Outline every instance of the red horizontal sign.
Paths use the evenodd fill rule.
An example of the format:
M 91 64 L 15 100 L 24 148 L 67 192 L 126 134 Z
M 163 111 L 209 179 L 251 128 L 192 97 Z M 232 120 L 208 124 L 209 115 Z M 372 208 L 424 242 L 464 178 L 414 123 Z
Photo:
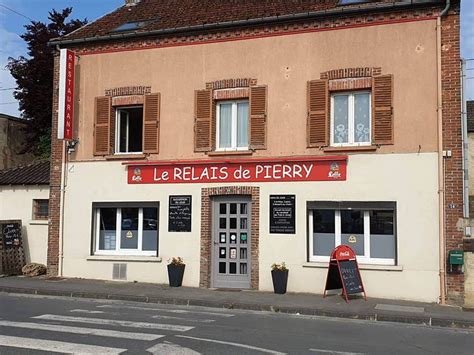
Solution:
M 347 157 L 307 157 L 281 160 L 271 159 L 263 160 L 210 161 L 147 163 L 141 165 L 132 163 L 128 167 L 128 184 L 196 183 L 218 183 L 241 182 L 287 182 L 320 181 L 346 181 Z

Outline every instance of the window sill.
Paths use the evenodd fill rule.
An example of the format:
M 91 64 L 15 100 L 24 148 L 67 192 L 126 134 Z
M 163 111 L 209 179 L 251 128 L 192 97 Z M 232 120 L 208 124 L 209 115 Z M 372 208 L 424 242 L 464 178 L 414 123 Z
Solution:
M 108 160 L 141 160 L 146 158 L 146 155 L 144 154 L 116 154 L 114 155 L 109 155 L 105 156 L 105 159 Z
M 389 271 L 403 271 L 403 266 L 401 265 L 386 265 L 364 264 L 359 264 L 359 269 L 362 270 L 368 270 Z M 328 263 L 326 262 L 307 262 L 302 265 L 303 268 L 328 268 Z
M 29 223 L 31 225 L 48 225 L 49 223 L 50 222 L 46 219 L 47 220 L 30 220 Z
M 369 146 L 353 146 L 333 147 L 327 147 L 323 148 L 324 153 L 325 152 L 343 152 L 360 151 L 364 151 L 368 152 L 375 151 L 379 148 L 376 146 L 371 145 Z
M 253 151 L 249 150 L 236 150 L 234 151 L 217 151 L 207 152 L 207 155 L 210 156 L 229 156 L 248 155 L 252 155 L 253 153 Z
M 143 262 L 148 263 L 152 262 L 159 263 L 163 262 L 161 257 L 143 256 L 130 256 L 108 255 L 93 255 L 93 256 L 86 257 L 88 261 L 111 261 L 134 262 Z

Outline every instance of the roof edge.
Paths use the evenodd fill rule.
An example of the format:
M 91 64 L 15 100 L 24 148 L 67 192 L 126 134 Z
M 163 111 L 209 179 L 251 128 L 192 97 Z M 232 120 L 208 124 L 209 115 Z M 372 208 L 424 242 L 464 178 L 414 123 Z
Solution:
M 369 6 L 365 5 L 346 7 L 338 7 L 333 9 L 292 14 L 291 15 L 275 16 L 266 17 L 216 23 L 180 27 L 156 30 L 132 32 L 120 34 L 112 34 L 101 36 L 72 39 L 65 39 L 55 38 L 48 42 L 48 45 L 53 46 L 69 45 L 91 43 L 112 40 L 128 39 L 152 36 L 157 35 L 165 35 L 186 33 L 200 31 L 223 29 L 233 27 L 243 27 L 248 26 L 292 21 L 319 18 L 337 15 L 346 15 L 362 13 L 379 12 L 384 12 L 388 11 L 422 7 L 441 4 L 443 0 L 407 0 L 390 3 L 380 3 Z

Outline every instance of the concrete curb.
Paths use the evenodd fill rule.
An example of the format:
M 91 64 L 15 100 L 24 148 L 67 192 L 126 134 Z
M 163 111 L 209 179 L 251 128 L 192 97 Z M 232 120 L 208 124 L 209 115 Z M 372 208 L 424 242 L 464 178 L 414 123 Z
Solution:
M 359 313 L 333 310 L 312 308 L 290 307 L 281 307 L 263 304 L 241 303 L 232 303 L 220 301 L 179 298 L 153 297 L 119 294 L 114 294 L 91 292 L 81 292 L 27 288 L 8 287 L 2 286 L 0 289 L 0 293 L 18 294 L 25 294 L 79 298 L 126 301 L 139 303 L 160 304 L 168 304 L 190 306 L 197 306 L 217 308 L 234 309 L 272 312 L 276 313 L 297 314 L 315 316 L 385 322 L 395 322 L 399 323 L 423 325 L 437 327 L 444 327 L 461 329 L 474 329 L 474 321 L 459 320 L 436 317 L 431 317 L 428 315 L 419 315 L 415 316 L 411 315 L 374 312 L 364 313 Z

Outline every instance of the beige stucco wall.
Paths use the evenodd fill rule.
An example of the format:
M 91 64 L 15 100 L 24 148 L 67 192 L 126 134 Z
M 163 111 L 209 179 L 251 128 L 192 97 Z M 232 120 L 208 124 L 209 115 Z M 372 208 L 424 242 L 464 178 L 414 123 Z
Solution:
M 464 254 L 464 258 L 465 258 L 464 262 L 465 278 L 465 306 L 470 308 L 474 308 L 474 253 L 470 252 Z
M 27 262 L 34 262 L 46 265 L 47 256 L 48 222 L 46 221 L 32 220 L 33 202 L 34 199 L 49 199 L 49 186 L 0 186 L 0 220 L 11 220 L 13 219 L 22 221 L 22 230 L 25 253 Z
M 474 133 L 468 133 L 468 148 L 469 146 L 468 152 L 468 156 L 469 164 L 468 168 L 470 173 L 469 176 L 469 195 L 474 195 Z M 470 216 L 471 218 L 474 217 L 474 216 Z
M 288 291 L 293 292 L 311 292 L 322 293 L 327 270 L 322 264 L 307 264 L 306 202 L 314 200 L 371 201 L 397 201 L 397 215 L 399 267 L 379 270 L 362 270 L 362 276 L 369 296 L 427 301 L 437 301 L 439 293 L 438 261 L 437 156 L 434 152 L 421 154 L 353 155 L 349 157 L 347 178 L 346 182 L 276 183 L 257 183 L 260 188 L 260 290 L 272 290 L 270 264 L 284 260 L 290 268 Z M 76 162 L 69 166 L 67 180 L 64 233 L 64 276 L 103 279 L 112 279 L 112 261 L 89 260 L 91 246 L 92 202 L 160 201 L 159 224 L 159 254 L 163 261 L 146 263 L 124 259 L 128 264 L 128 280 L 148 282 L 167 283 L 166 262 L 171 256 L 182 256 L 186 263 L 184 286 L 199 286 L 201 187 L 217 186 L 208 184 L 127 185 L 126 168 L 119 162 Z M 297 203 L 296 216 L 296 235 L 283 235 L 269 234 L 268 225 L 269 221 L 268 208 L 270 194 L 295 194 Z M 189 194 L 193 196 L 192 233 L 169 233 L 167 222 L 169 194 Z
M 103 96 L 106 89 L 125 86 L 141 85 L 152 86 L 152 92 L 161 92 L 160 154 L 150 159 L 206 158 L 205 154 L 193 152 L 194 89 L 203 89 L 208 81 L 232 78 L 257 78 L 259 84 L 268 85 L 268 150 L 255 152 L 255 156 L 269 156 L 323 154 L 318 149 L 306 149 L 306 84 L 308 80 L 319 79 L 320 73 L 331 69 L 358 67 L 381 67 L 383 73 L 394 74 L 394 89 L 395 145 L 381 147 L 378 152 L 432 152 L 436 150 L 436 98 L 436 32 L 434 19 L 417 22 L 319 32 L 294 35 L 200 45 L 195 45 L 81 56 L 77 70 L 80 89 L 80 101 L 77 106 L 79 146 L 71 159 L 82 160 L 92 159 L 93 139 L 94 97 Z

